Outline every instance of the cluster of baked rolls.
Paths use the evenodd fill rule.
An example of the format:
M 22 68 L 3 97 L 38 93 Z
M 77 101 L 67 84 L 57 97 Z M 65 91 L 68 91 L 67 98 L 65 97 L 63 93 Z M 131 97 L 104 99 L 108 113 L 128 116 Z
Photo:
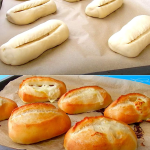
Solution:
M 1 120 L 8 119 L 8 134 L 11 139 L 15 142 L 21 144 L 31 144 L 52 138 L 66 133 L 64 140 L 64 146 L 66 150 L 98 150 L 96 149 L 108 150 L 112 149 L 117 150 L 137 150 L 137 140 L 136 136 L 134 132 L 128 124 L 145 121 L 150 121 L 150 98 L 144 95 L 137 93 L 132 93 L 125 95 L 120 96 L 117 100 L 113 101 L 109 93 L 104 89 L 98 86 L 86 86 L 74 89 L 68 91 L 64 82 L 48 77 L 33 76 L 22 81 L 19 87 L 18 95 L 25 105 L 18 107 L 16 103 L 11 100 L 4 98 L 0 97 L 0 112 L 4 112 L 0 119 Z M 70 115 L 94 111 L 100 109 L 105 109 L 104 116 L 88 117 L 88 116 L 71 127 L 71 121 L 68 115 Z M 48 101 L 57 103 L 58 108 L 48 102 Z

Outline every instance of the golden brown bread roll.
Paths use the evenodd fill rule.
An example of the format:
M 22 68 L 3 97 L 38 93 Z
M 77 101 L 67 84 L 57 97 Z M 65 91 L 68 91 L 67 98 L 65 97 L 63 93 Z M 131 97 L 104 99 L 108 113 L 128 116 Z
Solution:
M 38 77 L 34 76 L 26 79 L 20 84 L 19 91 L 18 93 L 20 98 L 25 102 L 27 103 L 36 102 L 43 102 L 48 101 L 48 100 L 52 102 L 56 100 L 63 95 L 66 91 L 66 86 L 64 82 L 57 80 L 54 79 L 49 77 Z
M 13 111 L 9 119 L 8 124 L 8 130 L 9 136 L 14 142 L 22 144 L 30 144 L 34 143 L 55 137 L 64 133 L 70 128 L 71 124 L 70 118 L 61 110 L 50 104 L 42 103 L 31 103 L 33 104 L 29 104 L 19 107 Z
M 129 93 L 131 94 L 123 95 L 120 97 L 105 109 L 104 114 L 105 117 L 107 117 L 121 121 L 125 122 L 125 123 L 129 124 L 137 122 L 141 122 L 143 120 L 150 121 L 150 98 L 149 98 L 144 95 L 137 93 Z
M 131 128 L 127 124 L 111 119 L 101 116 L 97 116 L 99 117 L 87 117 L 83 120 L 77 123 L 66 133 L 64 141 L 64 146 L 66 150 L 136 150 L 137 148 L 137 139 L 135 134 Z
M 111 97 L 105 90 L 100 87 L 96 86 L 84 86 L 86 87 L 82 87 L 75 89 L 71 90 L 66 93 L 59 99 L 58 104 L 59 108 L 66 112 L 66 113 L 71 114 L 75 114 L 89 111 L 94 110 L 96 110 L 107 107 L 112 101 Z
M 1 97 L 0 98 L 0 121 L 7 119 L 10 117 L 11 113 L 13 110 L 14 109 L 17 107 L 18 107 L 16 103 L 13 101 L 7 98 Z

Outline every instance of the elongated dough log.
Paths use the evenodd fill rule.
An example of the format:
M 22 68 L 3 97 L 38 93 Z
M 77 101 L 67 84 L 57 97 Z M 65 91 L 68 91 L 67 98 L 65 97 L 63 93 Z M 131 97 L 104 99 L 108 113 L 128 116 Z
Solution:
M 55 12 L 57 8 L 56 9 L 56 5 L 54 1 L 52 0 L 29 0 L 31 1 L 24 2 L 20 4 L 15 6 L 9 10 L 8 10 L 6 15 L 8 20 L 12 23 L 19 25 L 23 25 L 31 23 L 40 18 L 46 16 Z
M 145 15 L 141 15 L 134 18 L 127 24 L 118 32 L 111 36 L 109 40 L 108 39 L 108 44 L 111 50 L 112 50 L 118 53 L 127 57 L 135 57 L 139 55 L 144 49 L 144 48 L 150 44 L 150 16 Z
M 11 39 L 6 43 L 0 47 L 0 58 L 4 63 L 12 65 L 20 65 L 28 62 L 36 58 L 40 55 L 45 51 L 58 45 L 65 41 L 68 37 L 69 35 L 69 31 L 67 25 L 61 21 L 57 20 L 50 20 L 36 27 L 18 35 Z
M 71 3 L 80 1 L 82 0 L 64 0 Z
M 123 0 L 95 0 L 93 1 L 86 7 L 85 12 L 88 16 L 100 18 L 103 18 L 107 16 L 122 6 L 123 2 Z

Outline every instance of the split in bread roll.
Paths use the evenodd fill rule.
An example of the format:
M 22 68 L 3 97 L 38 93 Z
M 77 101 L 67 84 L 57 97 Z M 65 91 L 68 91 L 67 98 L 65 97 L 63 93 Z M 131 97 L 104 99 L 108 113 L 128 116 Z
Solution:
M 66 91 L 66 86 L 64 82 L 57 80 L 54 79 L 49 77 L 38 77 L 34 76 L 26 79 L 20 84 L 18 94 L 22 101 L 26 103 L 39 102 L 43 102 L 48 101 L 53 102 L 62 96 Z
M 101 116 L 97 116 L 99 117 L 87 117 L 83 120 L 79 122 L 78 122 L 66 133 L 64 141 L 64 146 L 66 150 L 136 150 L 137 148 L 137 139 L 135 134 L 133 130 L 127 124 L 111 119 Z
M 84 87 L 83 87 L 71 90 L 66 93 L 59 99 L 58 104 L 59 108 L 63 110 L 65 112 L 69 114 L 75 114 L 89 111 L 94 110 L 96 110 L 107 107 L 112 101 L 111 97 L 103 88 L 96 86 L 86 86 Z
M 24 64 L 36 58 L 41 55 L 45 51 L 58 45 L 65 41 L 69 36 L 69 32 L 68 28 L 66 24 L 59 20 L 50 20 L 36 27 L 18 35 L 11 39 L 0 47 L 0 58 L 4 63 L 12 65 L 19 65 Z
M 150 16 L 142 15 L 141 15 L 134 18 L 127 24 L 118 32 L 111 36 L 109 40 L 108 39 L 108 44 L 111 50 L 120 54 L 127 57 L 135 57 L 139 55 L 144 49 L 145 48 L 150 44 Z
M 106 108 L 104 112 L 104 116 L 107 117 L 121 121 L 126 122 L 124 123 L 131 124 L 137 122 L 141 122 L 142 120 L 149 121 L 150 121 L 150 98 L 149 98 L 144 95 L 137 93 L 129 93 L 131 94 L 123 95 L 117 99 L 119 100 L 117 100 L 112 103 Z
M 107 16 L 122 6 L 123 2 L 123 0 L 95 0 L 93 1 L 86 7 L 85 12 L 88 16 L 100 18 L 103 18 Z
M 73 2 L 77 2 L 82 0 L 64 0 L 71 3 Z
M 12 23 L 19 25 L 23 25 L 31 23 L 42 17 L 46 16 L 55 12 L 57 8 L 56 9 L 56 5 L 54 1 L 52 0 L 29 0 L 31 1 L 24 2 L 20 4 L 15 6 L 9 10 L 7 12 L 6 16 L 9 22 L 10 21 Z
M 9 119 L 8 124 L 8 130 L 9 136 L 14 142 L 22 144 L 30 144 L 34 143 L 48 139 L 61 135 L 68 131 L 71 126 L 71 122 L 69 117 L 62 111 L 54 106 L 50 104 L 42 103 L 31 103 L 33 104 L 29 104 L 19 107 L 13 111 Z
M 0 98 L 0 121 L 7 119 L 10 117 L 11 113 L 13 110 L 14 109 L 17 107 L 18 107 L 16 103 L 13 101 L 7 98 L 1 97 Z

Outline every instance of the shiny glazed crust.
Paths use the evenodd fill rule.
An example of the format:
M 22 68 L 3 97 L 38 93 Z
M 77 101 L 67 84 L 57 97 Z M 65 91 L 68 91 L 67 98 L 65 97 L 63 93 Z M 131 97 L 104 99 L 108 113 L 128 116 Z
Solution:
M 107 117 L 121 121 L 126 122 L 124 123 L 131 124 L 137 122 L 141 122 L 143 120 L 150 121 L 150 98 L 149 98 L 144 95 L 137 93 L 129 93 L 131 94 L 123 95 L 120 97 L 105 109 L 104 114 L 105 117 Z
M 18 107 L 16 103 L 13 101 L 7 98 L 1 97 L 0 98 L 0 121 L 7 119 L 10 117 L 11 113 L 13 110 L 14 109 L 17 107 Z
M 55 137 L 64 133 L 67 132 L 71 125 L 71 123 L 70 119 L 64 112 L 59 109 L 55 108 L 56 107 L 50 104 L 40 103 L 31 103 L 33 104 L 28 104 L 17 108 L 17 109 L 14 110 L 9 119 L 8 124 L 8 130 L 9 136 L 14 142 L 22 144 L 30 144 L 34 143 Z
M 103 89 L 97 86 L 84 86 L 86 87 L 82 87 L 75 89 L 71 90 L 66 93 L 59 99 L 58 104 L 59 108 L 66 112 L 66 113 L 71 114 L 75 114 L 89 111 L 94 110 L 96 110 L 107 107 L 112 101 L 111 96 Z
M 39 77 L 33 76 L 35 77 L 31 77 L 24 80 L 23 81 L 20 85 L 18 94 L 22 101 L 26 102 L 24 103 L 39 102 L 44 102 L 50 100 L 50 101 L 52 100 L 54 101 L 63 95 L 66 91 L 66 86 L 64 82 L 57 80 L 54 79 L 49 77 Z M 33 88 L 38 87 L 38 89 L 41 89 L 42 85 L 46 85 L 47 86 L 43 89 L 46 89 L 46 92 L 43 90 L 37 90 Z M 56 95 L 55 97 L 49 97 L 48 92 L 51 91 L 53 95 L 57 94 Z M 54 90 L 54 94 L 53 92 Z
M 137 139 L 135 134 L 131 128 L 127 124 L 111 119 L 101 116 L 97 116 L 99 117 L 87 117 L 85 118 L 81 121 L 77 123 L 66 133 L 64 141 L 64 146 L 66 150 L 136 150 L 137 148 Z

